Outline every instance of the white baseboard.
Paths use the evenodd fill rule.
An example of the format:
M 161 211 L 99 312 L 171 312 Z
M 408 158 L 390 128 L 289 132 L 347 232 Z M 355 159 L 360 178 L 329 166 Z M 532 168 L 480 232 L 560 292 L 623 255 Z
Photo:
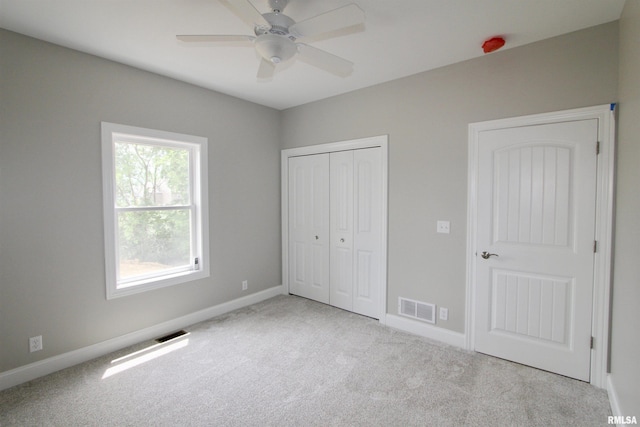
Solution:
M 5 389 L 72 366 L 112 352 L 162 335 L 212 318 L 271 298 L 283 294 L 283 286 L 280 285 L 224 303 L 214 306 L 128 334 L 33 363 L 8 371 L 0 373 L 0 391 Z
M 420 336 L 461 348 L 465 348 L 465 334 L 463 334 L 442 328 L 434 326 L 430 324 L 419 322 L 396 315 L 390 314 L 386 314 L 385 319 L 386 326 Z
M 622 416 L 623 413 L 620 407 L 618 396 L 615 388 L 611 374 L 607 374 L 607 383 L 606 387 L 613 416 Z

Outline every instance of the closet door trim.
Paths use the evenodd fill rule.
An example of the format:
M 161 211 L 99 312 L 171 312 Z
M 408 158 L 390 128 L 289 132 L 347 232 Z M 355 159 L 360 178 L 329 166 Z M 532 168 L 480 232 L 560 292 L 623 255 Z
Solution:
M 388 190 L 388 135 L 377 136 L 343 141 L 281 150 L 281 176 L 282 248 L 282 266 L 283 294 L 289 294 L 289 226 L 289 208 L 289 195 L 288 186 L 289 178 L 288 161 L 290 157 L 294 157 L 351 150 L 380 147 L 382 159 L 381 172 L 382 213 L 381 230 L 381 269 L 380 273 L 381 277 L 379 307 L 379 320 L 381 324 L 386 324 L 387 292 L 387 228 L 388 204 L 387 200 Z

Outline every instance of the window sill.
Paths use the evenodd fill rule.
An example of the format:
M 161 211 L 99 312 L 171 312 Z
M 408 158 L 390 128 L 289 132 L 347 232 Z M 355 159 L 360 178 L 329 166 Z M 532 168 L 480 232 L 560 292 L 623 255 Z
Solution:
M 160 277 L 148 278 L 119 285 L 115 284 L 107 284 L 107 299 L 113 299 L 126 296 L 175 285 L 203 279 L 209 277 L 209 272 L 204 270 L 190 270 Z

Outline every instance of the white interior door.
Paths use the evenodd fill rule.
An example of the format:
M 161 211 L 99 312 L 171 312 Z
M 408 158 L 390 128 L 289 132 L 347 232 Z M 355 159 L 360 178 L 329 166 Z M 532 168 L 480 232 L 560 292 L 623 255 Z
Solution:
M 290 293 L 325 303 L 329 303 L 329 154 L 318 154 L 306 156 L 294 157 L 289 158 L 288 170 L 289 174 L 288 179 L 289 203 L 288 207 L 289 229 L 289 279 Z
M 476 248 L 475 350 L 589 382 L 591 348 L 591 326 L 593 287 L 596 190 L 596 146 L 598 134 L 598 120 L 592 119 L 479 132 L 478 147 L 478 174 Z

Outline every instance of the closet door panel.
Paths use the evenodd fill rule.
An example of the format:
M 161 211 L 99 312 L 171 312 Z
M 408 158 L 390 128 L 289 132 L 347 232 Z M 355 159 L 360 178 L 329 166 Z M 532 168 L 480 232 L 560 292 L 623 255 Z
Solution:
M 324 154 L 289 158 L 289 180 L 288 184 L 289 198 L 289 280 L 291 293 L 325 303 L 329 303 L 329 154 Z
M 380 265 L 381 261 L 382 227 L 382 165 L 381 148 L 371 148 L 354 151 L 354 232 L 353 236 L 354 260 L 353 312 L 377 318 L 379 317 L 380 302 L 381 270 Z
M 353 225 L 354 221 L 353 214 L 354 197 L 353 188 L 353 151 L 330 153 L 330 222 L 331 226 L 330 239 L 330 304 L 343 309 L 352 310 L 353 292 Z

